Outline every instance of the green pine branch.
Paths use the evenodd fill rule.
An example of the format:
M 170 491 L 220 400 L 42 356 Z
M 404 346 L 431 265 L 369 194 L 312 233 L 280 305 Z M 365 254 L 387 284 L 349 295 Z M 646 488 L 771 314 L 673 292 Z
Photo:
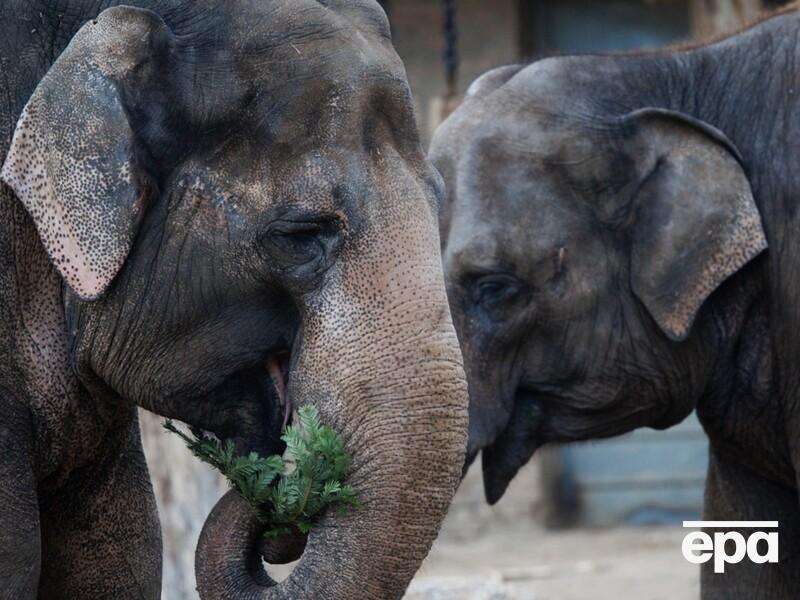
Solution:
M 352 486 L 342 484 L 351 463 L 351 458 L 346 451 L 342 439 L 332 428 L 321 424 L 317 410 L 309 406 L 298 409 L 299 425 L 287 427 L 282 437 L 287 447 L 286 460 L 277 454 L 264 458 L 253 452 L 246 456 L 236 456 L 233 442 L 229 440 L 223 443 L 213 439 L 188 435 L 180 430 L 169 419 L 163 424 L 166 429 L 180 436 L 194 455 L 218 470 L 228 479 L 230 484 L 254 509 L 265 526 L 265 537 L 273 538 L 291 532 L 294 527 L 302 533 L 309 533 L 323 510 L 331 506 L 341 511 L 360 506 Z

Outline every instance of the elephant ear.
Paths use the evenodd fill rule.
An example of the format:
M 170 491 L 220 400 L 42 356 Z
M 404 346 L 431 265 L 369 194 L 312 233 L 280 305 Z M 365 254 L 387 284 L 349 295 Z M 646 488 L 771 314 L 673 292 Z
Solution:
M 106 10 L 95 20 L 84 25 L 38 85 L 19 119 L 1 175 L 27 209 L 51 260 L 69 287 L 83 300 L 92 300 L 102 295 L 121 268 L 129 253 L 145 208 L 147 193 L 139 183 L 134 161 L 135 138 L 121 92 L 127 78 L 141 71 L 152 58 L 158 36 L 169 32 L 162 20 L 152 12 L 127 7 Z
M 633 204 L 635 211 L 632 227 L 631 281 L 633 290 L 666 335 L 674 341 L 682 341 L 687 337 L 697 314 L 705 300 L 728 278 L 768 247 L 760 216 L 738 151 L 722 132 L 708 124 L 679 113 L 658 109 L 643 109 L 630 114 L 624 120 L 632 132 L 628 142 L 628 154 L 638 166 L 640 181 Z

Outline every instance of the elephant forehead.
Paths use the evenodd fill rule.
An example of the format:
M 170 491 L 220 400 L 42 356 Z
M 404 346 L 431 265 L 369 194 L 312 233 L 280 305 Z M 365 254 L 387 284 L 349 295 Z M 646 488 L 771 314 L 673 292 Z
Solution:
M 278 29 L 289 30 L 294 26 L 302 29 L 297 34 L 305 37 L 312 37 L 316 35 L 329 35 L 337 29 L 346 26 L 357 27 L 369 33 L 386 38 L 390 38 L 390 26 L 386 15 L 375 0 L 229 0 L 225 4 L 233 21 L 245 35 L 257 36 L 265 32 L 273 32 Z M 217 0 L 203 0 L 201 11 L 212 11 L 221 4 Z
M 568 182 L 561 177 L 555 165 L 559 160 L 556 155 L 538 153 L 523 141 L 509 137 L 492 136 L 474 141 L 460 165 L 456 187 L 456 202 L 468 210 L 459 209 L 461 213 L 468 213 L 472 220 L 484 223 L 503 222 L 505 228 L 517 229 L 521 227 L 530 230 L 532 222 L 553 221 L 559 215 L 567 215 L 573 204 Z
M 237 66 L 255 85 L 263 90 L 275 89 L 277 85 L 288 82 L 301 86 L 307 84 L 313 87 L 320 79 L 337 84 L 342 90 L 353 91 L 367 79 L 380 79 L 382 75 L 389 79 L 405 79 L 402 64 L 392 47 L 385 16 L 375 2 L 319 2 L 312 0 L 271 2 L 239 2 L 228 8 L 230 24 L 230 49 L 236 58 Z M 243 10 L 238 5 L 245 5 Z
M 292 144 L 304 138 L 334 137 L 353 132 L 355 115 L 363 114 L 371 104 L 390 101 L 411 112 L 410 94 L 402 63 L 393 48 L 385 24 L 385 16 L 377 4 L 370 2 L 317 2 L 313 0 L 233 0 L 229 2 L 201 3 L 163 15 L 174 36 L 157 65 L 159 82 L 141 93 L 144 110 L 164 97 L 176 100 L 177 111 L 192 129 L 201 126 L 206 132 L 229 132 L 235 124 L 240 135 L 260 136 L 263 140 Z
M 494 168 L 501 164 L 513 166 L 537 162 L 555 168 L 576 170 L 581 174 L 588 170 L 587 176 L 596 177 L 605 175 L 607 147 L 602 143 L 602 127 L 593 128 L 590 117 L 591 110 L 584 105 L 580 86 L 574 83 L 573 63 L 560 57 L 542 60 L 527 67 L 489 94 L 475 98 L 468 98 L 438 131 L 432 143 L 431 156 L 439 164 L 455 159 L 463 168 L 468 164 L 477 165 L 479 158 Z
M 511 132 L 499 130 L 494 126 L 490 135 L 477 136 L 469 141 L 459 163 L 455 184 L 450 196 L 454 208 L 447 239 L 446 264 L 488 268 L 498 263 L 520 266 L 552 254 L 555 248 L 572 246 L 589 235 L 593 221 L 590 205 L 586 203 L 578 184 L 570 177 L 576 164 L 594 160 L 590 155 L 580 159 L 581 152 L 572 147 L 567 151 L 560 133 L 551 135 L 554 152 L 537 152 L 526 135 L 530 130 Z

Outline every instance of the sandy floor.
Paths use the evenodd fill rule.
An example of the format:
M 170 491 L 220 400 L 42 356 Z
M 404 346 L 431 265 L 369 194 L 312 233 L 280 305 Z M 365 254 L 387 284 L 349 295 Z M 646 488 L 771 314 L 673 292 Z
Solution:
M 414 589 L 420 589 L 420 582 L 436 578 L 444 586 L 487 580 L 496 584 L 497 589 L 506 590 L 506 595 L 488 596 L 474 592 L 475 598 L 510 598 L 544 600 L 617 600 L 621 598 L 640 600 L 680 600 L 697 598 L 699 594 L 698 568 L 683 560 L 680 548 L 684 533 L 680 528 L 626 528 L 600 531 L 583 529 L 565 532 L 544 531 L 531 525 L 493 531 L 471 541 L 439 540 L 419 574 Z M 468 587 L 462 587 L 461 597 L 468 595 Z M 423 595 L 419 597 L 444 598 L 449 596 Z

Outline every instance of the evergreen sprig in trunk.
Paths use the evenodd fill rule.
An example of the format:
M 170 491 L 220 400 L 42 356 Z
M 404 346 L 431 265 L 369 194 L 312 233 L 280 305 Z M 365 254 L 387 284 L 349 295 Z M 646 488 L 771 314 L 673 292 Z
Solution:
M 321 424 L 317 410 L 311 406 L 298 409 L 299 426 L 288 426 L 281 438 L 287 445 L 285 457 L 277 455 L 263 457 L 254 452 L 246 456 L 237 456 L 232 440 L 224 442 L 201 435 L 188 435 L 179 429 L 169 420 L 165 422 L 164 427 L 182 438 L 195 456 L 217 469 L 229 480 L 230 484 L 254 509 L 265 527 L 264 536 L 270 539 L 292 533 L 293 527 L 304 535 L 310 531 L 317 517 L 328 507 L 335 507 L 342 511 L 359 506 L 354 489 L 342 483 L 351 464 L 351 458 L 345 450 L 343 440 L 332 428 Z

